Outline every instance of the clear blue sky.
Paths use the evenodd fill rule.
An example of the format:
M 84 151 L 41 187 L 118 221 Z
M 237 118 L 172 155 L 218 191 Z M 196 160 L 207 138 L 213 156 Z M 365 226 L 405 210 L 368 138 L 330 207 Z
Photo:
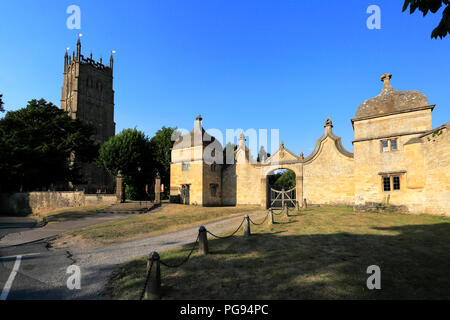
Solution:
M 2 2 L 0 9 L 0 93 L 4 94 L 7 110 L 25 107 L 28 100 L 43 97 L 59 106 L 63 72 L 63 58 L 66 46 L 74 50 L 78 33 L 82 33 L 83 54 L 87 55 L 92 51 L 95 59 L 108 59 L 111 50 L 116 50 L 114 75 L 116 131 L 135 126 L 151 136 L 163 125 L 191 129 L 196 115 L 202 113 L 204 128 L 280 129 L 280 137 L 288 148 L 297 154 L 302 151 L 307 155 L 313 150 L 316 140 L 323 134 L 325 118 L 331 117 L 336 135 L 341 136 L 345 147 L 352 152 L 353 129 L 350 121 L 362 101 L 377 95 L 381 89 L 380 74 L 393 73 L 392 86 L 399 90 L 420 90 L 426 94 L 430 103 L 437 105 L 433 113 L 433 127 L 450 121 L 450 37 L 440 40 L 430 40 L 431 31 L 439 22 L 442 12 L 424 17 L 418 12 L 413 15 L 401 12 L 403 0 L 302 1 L 294 0 L 185 0 L 110 1 L 18 0 Z M 381 7 L 381 30 L 370 30 L 366 27 L 367 7 L 373 4 Z M 81 30 L 68 30 L 66 8 L 73 3 L 81 7 Z

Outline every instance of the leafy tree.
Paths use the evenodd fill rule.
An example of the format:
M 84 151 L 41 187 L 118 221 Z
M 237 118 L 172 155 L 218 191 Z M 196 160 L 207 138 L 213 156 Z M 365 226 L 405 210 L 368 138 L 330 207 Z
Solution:
M 3 95 L 1 93 L 0 95 L 0 112 L 5 112 L 3 105 L 4 103 L 2 99 Z
M 66 112 L 44 99 L 29 101 L 27 107 L 14 111 L 8 111 L 3 119 L 0 119 L 0 179 L 3 191 L 27 191 L 39 189 L 55 184 L 62 185 L 70 181 L 74 183 L 82 183 L 79 164 L 70 161 L 71 155 L 76 154 L 79 161 L 90 162 L 94 160 L 98 153 L 98 147 L 95 143 L 95 129 L 77 119 L 71 119 Z
M 120 170 L 125 183 L 130 191 L 131 198 L 134 200 L 145 198 L 145 184 L 152 185 L 155 174 L 155 163 L 153 157 L 153 149 L 149 139 L 144 133 L 135 129 L 126 129 L 117 135 L 112 137 L 101 146 L 99 153 L 99 162 L 115 177 Z
M 410 9 L 410 14 L 414 13 L 417 8 L 422 12 L 424 17 L 430 10 L 432 13 L 436 13 L 444 4 L 446 6 L 443 12 L 442 18 L 438 26 L 432 31 L 431 38 L 436 38 L 438 37 L 442 39 L 444 37 L 450 32 L 450 0 L 405 0 L 403 8 L 403 12 L 407 10 L 408 6 Z
M 294 172 L 290 170 L 287 170 L 283 172 L 279 172 L 269 176 L 269 184 L 280 190 L 283 188 L 286 190 L 294 188 L 296 185 L 296 176 Z
M 160 175 L 161 179 L 161 183 L 164 184 L 164 198 L 168 198 L 170 187 L 170 174 L 171 152 L 171 148 L 173 147 L 173 143 L 177 140 L 175 138 L 179 136 L 179 132 L 175 128 L 167 127 L 163 126 L 160 130 L 157 131 L 154 137 L 152 137 L 150 141 L 152 145 L 153 155 L 153 159 L 155 163 L 155 167 Z

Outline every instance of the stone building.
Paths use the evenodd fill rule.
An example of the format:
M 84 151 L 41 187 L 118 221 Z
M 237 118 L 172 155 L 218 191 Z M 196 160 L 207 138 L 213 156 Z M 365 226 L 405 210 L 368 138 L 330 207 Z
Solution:
M 362 103 L 351 121 L 354 129 L 353 153 L 348 151 L 342 146 L 340 138 L 333 133 L 331 119 L 325 121 L 324 134 L 317 141 L 314 151 L 306 157 L 292 153 L 282 143 L 277 151 L 267 159 L 255 162 L 246 145 L 245 136 L 241 135 L 232 164 L 224 164 L 211 161 L 211 153 L 223 151 L 220 143 L 206 133 L 202 126 L 202 118 L 198 116 L 193 130 L 176 141 L 172 150 L 170 200 L 187 204 L 208 205 L 259 205 L 266 208 L 271 206 L 271 195 L 268 184 L 268 175 L 279 169 L 291 169 L 296 175 L 296 199 L 300 207 L 304 200 L 311 205 L 348 205 L 362 211 L 388 208 L 397 211 L 413 213 L 443 214 L 450 215 L 450 122 L 432 130 L 432 112 L 435 106 L 430 104 L 424 94 L 417 91 L 398 91 L 392 88 L 390 82 L 392 75 L 386 74 L 381 77 L 383 88 L 379 95 Z
M 88 58 L 81 54 L 81 42 L 78 38 L 76 53 L 74 51 L 71 57 L 66 51 L 64 59 L 64 79 L 62 88 L 61 105 L 61 109 L 66 110 L 73 119 L 78 118 L 94 126 L 96 130 L 96 139 L 97 143 L 102 144 L 115 134 L 114 109 L 113 70 L 113 58 L 111 54 L 109 66 L 104 65 L 101 58 L 98 62 L 92 59 L 92 52 Z M 89 192 L 104 191 L 111 191 L 113 186 L 113 178 L 102 168 L 93 163 L 82 164 L 82 173 L 85 184 L 72 187 L 84 189 Z

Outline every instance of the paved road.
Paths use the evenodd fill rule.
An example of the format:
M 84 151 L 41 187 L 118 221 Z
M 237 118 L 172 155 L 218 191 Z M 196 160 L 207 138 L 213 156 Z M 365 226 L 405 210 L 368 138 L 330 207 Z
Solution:
M 25 231 L 30 230 L 36 226 L 37 222 L 36 220 L 30 218 L 24 217 L 0 217 L 0 240 L 7 235 L 11 233 L 16 233 Z
M 33 228 L 34 226 L 31 221 L 21 220 L 17 221 L 17 218 L 11 217 L 6 217 L 0 220 L 0 235 L 2 232 L 6 234 L 0 239 L 0 248 L 15 245 L 19 245 L 44 239 L 54 237 L 62 233 L 92 225 L 102 223 L 121 218 L 130 216 L 130 214 L 124 213 L 117 213 L 113 214 L 109 213 L 102 213 L 80 219 L 56 223 L 51 223 L 43 227 Z M 14 227 L 8 228 L 9 223 Z
M 152 251 L 161 251 L 185 245 L 195 241 L 198 231 L 198 227 L 137 240 L 125 243 L 83 250 L 75 248 L 59 249 L 53 249 L 44 241 L 0 248 L 0 286 L 4 298 L 7 290 L 7 299 L 102 299 L 101 294 L 111 272 L 121 264 L 132 259 L 146 255 Z M 215 234 L 233 230 L 242 222 L 242 217 L 235 217 L 204 225 Z M 66 272 L 68 267 L 74 264 L 79 266 L 81 271 L 81 290 L 69 290 L 66 284 L 69 276 Z M 265 217 L 265 212 L 249 214 L 254 219 Z

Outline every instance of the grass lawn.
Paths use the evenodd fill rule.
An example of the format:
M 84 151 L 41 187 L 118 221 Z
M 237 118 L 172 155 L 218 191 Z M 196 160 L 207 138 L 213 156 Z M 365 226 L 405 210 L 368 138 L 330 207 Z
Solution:
M 203 223 L 215 221 L 230 217 L 242 215 L 246 213 L 261 211 L 260 207 L 243 206 L 241 207 L 212 207 L 188 206 L 177 204 L 165 204 L 157 211 L 151 211 L 147 214 L 136 215 L 108 222 L 87 227 L 69 232 L 63 241 L 70 242 L 75 242 L 78 240 L 93 244 L 106 244 L 122 242 L 149 236 L 178 230 L 199 225 Z
M 450 299 L 450 218 L 433 216 L 371 213 L 353 213 L 352 208 L 334 207 L 309 208 L 294 217 L 275 216 L 276 225 L 252 227 L 252 236 L 248 239 L 242 237 L 242 231 L 231 239 L 220 240 L 207 238 L 211 254 L 207 256 L 200 256 L 196 250 L 189 261 L 180 268 L 172 269 L 161 266 L 163 299 Z M 138 299 L 143 286 L 146 273 L 146 257 L 129 262 L 113 273 L 105 290 L 106 297 L 112 299 Z M 370 290 L 366 288 L 367 268 L 371 265 L 378 265 L 381 269 L 381 290 Z M 160 253 L 161 259 L 174 265 L 186 256 L 192 245 Z
M 88 216 L 97 214 L 99 210 L 103 209 L 109 206 L 109 204 L 102 204 L 100 205 L 92 205 L 80 207 L 75 207 L 59 209 L 45 211 L 38 213 L 32 215 L 31 217 L 36 219 L 40 221 L 44 219 L 49 223 L 57 222 L 61 222 L 79 219 L 84 218 Z

